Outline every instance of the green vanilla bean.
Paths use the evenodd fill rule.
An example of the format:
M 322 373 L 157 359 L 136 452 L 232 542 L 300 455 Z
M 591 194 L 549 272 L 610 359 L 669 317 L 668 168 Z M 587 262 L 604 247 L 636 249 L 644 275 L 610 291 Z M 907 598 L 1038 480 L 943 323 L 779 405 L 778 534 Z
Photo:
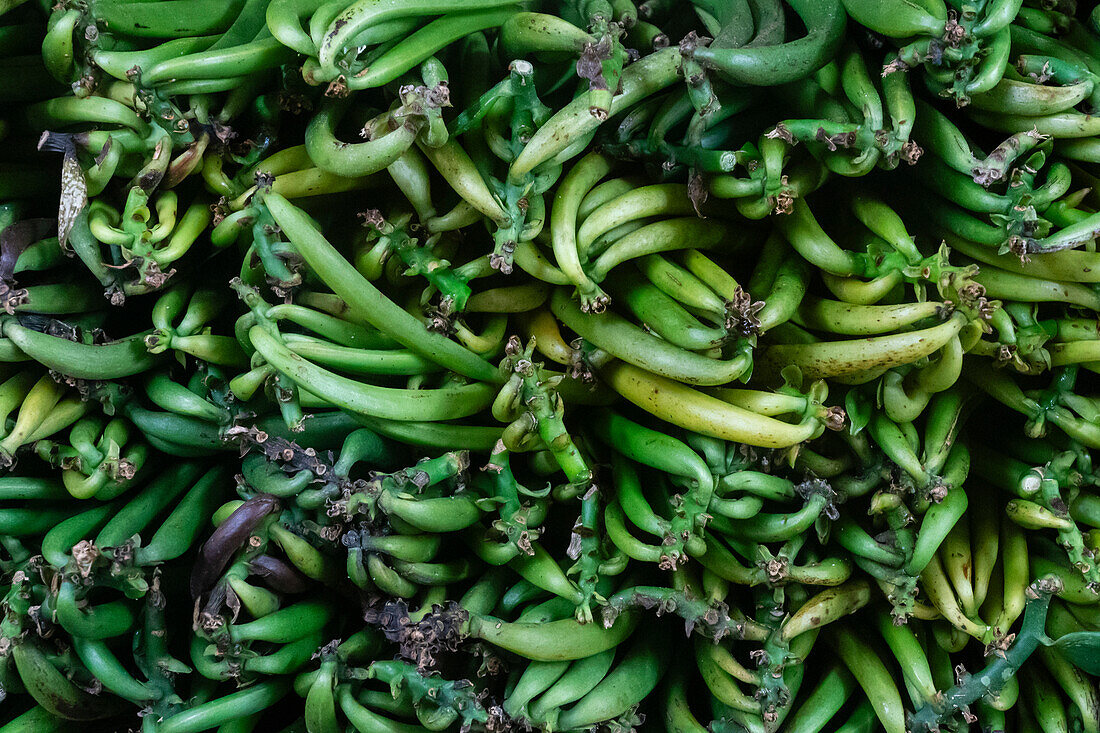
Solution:
M 851 695 L 855 688 L 854 678 L 842 667 L 833 665 L 823 676 L 810 694 L 806 696 L 797 710 L 786 722 L 786 730 L 796 733 L 805 733 L 822 730 L 839 712 Z
M 69 721 L 91 721 L 107 717 L 118 712 L 117 701 L 93 696 L 80 689 L 52 664 L 47 656 L 32 642 L 24 642 L 13 646 L 11 655 L 15 668 L 32 698 L 45 710 L 58 718 Z
M 361 71 L 346 77 L 347 89 L 361 90 L 384 85 L 391 82 L 448 45 L 481 30 L 499 27 L 517 12 L 517 8 L 505 6 L 470 10 L 460 13 L 449 13 L 427 24 L 399 41 Z M 326 36 L 321 48 L 325 49 Z M 343 29 L 337 26 L 337 34 Z M 485 0 L 481 0 L 483 4 L 490 4 Z
M 472 616 L 469 621 L 469 635 L 523 657 L 536 661 L 555 661 L 581 659 L 617 646 L 633 632 L 640 619 L 636 612 L 626 611 L 618 617 L 607 630 L 597 623 L 581 624 L 572 619 L 540 623 L 506 622 L 491 616 L 483 615 Z
M 623 658 L 600 683 L 574 705 L 558 717 L 558 724 L 564 730 L 589 726 L 604 720 L 614 719 L 642 701 L 656 686 L 664 673 L 671 650 L 669 645 L 663 643 L 654 635 L 649 635 L 636 642 Z
M 693 49 L 693 58 L 706 67 L 713 68 L 724 78 L 734 83 L 775 85 L 794 81 L 813 73 L 833 55 L 843 36 L 846 19 L 844 9 L 839 0 L 814 1 L 810 0 L 799 0 L 789 3 L 806 25 L 808 34 L 799 39 L 780 44 L 726 49 L 712 46 Z
M 877 3 L 872 0 L 843 0 L 844 8 L 854 20 L 878 33 L 894 38 L 907 38 L 911 36 L 926 35 L 939 36 L 943 34 L 947 18 L 947 8 L 943 2 L 911 3 L 897 0 L 884 3 Z
M 586 44 L 596 42 L 592 36 L 571 23 L 552 14 L 529 12 L 521 12 L 510 17 L 501 27 L 501 42 L 511 57 L 557 51 L 579 53 Z
M 889 733 L 904 733 L 907 729 L 904 707 L 898 690 L 887 668 L 867 643 L 849 627 L 841 628 L 836 627 L 829 639 L 837 653 L 868 697 L 882 727 Z
M 323 280 L 366 322 L 391 336 L 413 351 L 471 378 L 491 382 L 499 380 L 496 368 L 486 360 L 445 337 L 427 330 L 421 321 L 388 298 L 354 269 L 311 223 L 305 213 L 276 193 L 269 193 L 264 200 L 276 221 L 312 270 Z
M 290 689 L 290 681 L 285 677 L 275 677 L 222 697 L 200 703 L 191 708 L 165 718 L 155 729 L 161 733 L 198 733 L 224 724 L 230 721 L 265 710 L 283 698 Z
M 324 106 L 311 120 L 305 135 L 305 148 L 314 165 L 330 173 L 347 178 L 363 177 L 379 172 L 399 159 L 415 140 L 418 128 L 411 119 L 390 131 L 377 135 L 366 143 L 346 143 L 335 137 L 335 130 L 349 107 L 344 101 Z
M 151 686 L 141 683 L 130 674 L 104 642 L 90 640 L 76 635 L 73 639 L 74 648 L 81 661 L 109 691 L 123 698 L 139 703 L 155 700 L 161 696 L 160 692 Z
M 3 727 L 7 733 L 60 733 L 65 730 L 67 723 L 63 718 L 54 715 L 41 705 L 35 705 L 26 712 L 14 718 L 9 719 Z
M 944 308 L 944 304 L 931 301 L 920 303 L 889 305 L 859 305 L 809 296 L 802 300 L 794 319 L 798 325 L 815 330 L 847 335 L 874 335 L 886 333 L 915 324 L 921 320 L 938 317 Z
M 557 191 L 551 211 L 551 233 L 555 258 L 560 269 L 576 287 L 584 311 L 602 312 L 610 299 L 584 271 L 576 228 L 579 209 L 585 196 L 611 169 L 612 161 L 604 155 L 590 154 L 577 163 L 563 180 Z
M 537 131 L 512 164 L 508 174 L 512 181 L 519 181 L 539 165 L 553 158 L 578 140 L 590 134 L 599 127 L 601 120 L 590 112 L 588 97 L 582 94 L 561 109 Z M 608 114 L 612 116 L 647 97 L 673 84 L 680 77 L 678 71 L 680 56 L 676 49 L 666 48 L 647 55 L 637 62 L 626 67 L 620 79 L 619 92 L 613 96 Z
M 186 0 L 169 8 L 157 8 L 140 1 L 134 2 L 97 5 L 94 15 L 97 21 L 102 23 L 105 30 L 131 36 L 159 38 L 176 38 L 203 35 L 228 29 L 244 4 L 243 0 L 235 0 L 229 3 L 219 3 L 208 0 Z
M 309 53 L 316 53 L 321 68 L 338 72 L 337 58 L 354 45 L 352 41 L 365 29 L 376 24 L 404 17 L 419 17 L 445 13 L 467 13 L 503 7 L 512 4 L 512 0 L 460 0 L 456 3 L 447 3 L 436 0 L 418 0 L 412 3 L 386 2 L 371 2 L 360 0 L 348 5 L 345 10 L 334 18 L 315 50 L 311 49 Z
M 677 347 L 647 333 L 642 329 L 612 312 L 587 313 L 562 289 L 557 289 L 552 297 L 552 310 L 562 323 L 596 346 L 638 367 L 659 375 L 691 384 L 716 386 L 729 383 L 745 375 L 751 367 L 751 356 L 745 351 L 728 360 L 711 359 Z
M 632 460 L 681 477 L 688 488 L 676 517 L 669 526 L 669 535 L 663 540 L 673 546 L 683 543 L 685 549 L 692 545 L 691 536 L 701 533 L 705 519 L 704 513 L 711 503 L 714 489 L 714 477 L 702 458 L 686 444 L 626 419 L 611 411 L 605 411 L 597 414 L 596 428 L 601 439 Z M 674 563 L 684 558 L 670 555 L 670 560 Z
M 4 336 L 37 361 L 57 371 L 79 379 L 116 379 L 137 374 L 150 369 L 158 360 L 156 356 L 148 352 L 145 347 L 145 333 L 102 345 L 85 344 L 31 330 L 12 320 L 3 324 Z
M 462 387 L 444 388 L 437 390 L 404 390 L 371 385 L 349 379 L 312 364 L 281 344 L 263 326 L 253 326 L 249 333 L 249 338 L 259 353 L 280 372 L 288 375 L 303 388 L 353 413 L 389 419 L 429 419 L 460 418 L 475 414 L 489 405 L 495 393 L 493 385 L 480 383 Z
M 622 273 L 622 277 L 616 277 L 609 283 L 611 291 L 621 304 L 628 308 L 638 320 L 646 324 L 647 328 L 665 340 L 688 351 L 706 350 L 722 346 L 729 336 L 726 328 L 714 326 L 697 317 L 680 303 L 658 288 L 632 273 Z M 711 320 L 708 312 L 705 320 Z
M 141 82 L 151 86 L 170 80 L 232 78 L 276 67 L 290 60 L 294 55 L 275 38 L 265 38 L 228 48 L 215 48 L 176 58 L 169 58 L 142 68 Z

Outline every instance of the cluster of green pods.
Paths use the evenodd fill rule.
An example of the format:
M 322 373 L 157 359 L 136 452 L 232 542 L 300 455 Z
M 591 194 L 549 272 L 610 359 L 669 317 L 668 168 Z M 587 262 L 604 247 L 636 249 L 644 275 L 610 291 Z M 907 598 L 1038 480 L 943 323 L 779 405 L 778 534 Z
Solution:
M 1100 732 L 1100 380 L 1100 10 L 1063 0 L 0 0 L 0 733 L 139 730 L 143 733 L 628 733 Z

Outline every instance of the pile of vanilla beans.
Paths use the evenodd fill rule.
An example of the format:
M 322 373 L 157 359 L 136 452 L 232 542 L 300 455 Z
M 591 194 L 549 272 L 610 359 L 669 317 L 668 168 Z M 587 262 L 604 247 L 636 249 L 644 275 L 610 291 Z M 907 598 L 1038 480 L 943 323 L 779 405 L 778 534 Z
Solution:
M 0 733 L 140 730 L 144 733 L 414 733 L 418 731 L 760 733 L 1100 732 L 1100 424 L 1100 11 L 1071 0 L 40 0 L 0 2 Z

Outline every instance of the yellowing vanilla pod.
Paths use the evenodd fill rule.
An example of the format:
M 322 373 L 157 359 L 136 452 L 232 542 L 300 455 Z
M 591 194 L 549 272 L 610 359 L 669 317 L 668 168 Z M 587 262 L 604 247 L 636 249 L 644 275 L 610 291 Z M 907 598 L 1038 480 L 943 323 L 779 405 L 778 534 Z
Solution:
M 784 622 L 780 629 L 780 639 L 787 642 L 812 629 L 819 628 L 847 615 L 854 613 L 867 604 L 871 598 L 871 590 L 869 582 L 865 578 L 848 582 L 842 585 L 824 590 L 812 597 Z
M 764 447 L 787 447 L 820 435 L 825 426 L 819 418 L 811 417 L 798 424 L 787 423 L 742 409 L 687 386 L 645 371 L 628 363 L 616 361 L 600 369 L 601 374 L 613 389 L 628 400 L 666 421 L 696 432 L 733 441 Z
M 1071 282 L 1065 283 L 1002 270 L 992 266 L 981 267 L 974 279 L 986 288 L 986 294 L 991 298 L 1029 302 L 1064 302 L 1092 310 L 1100 310 L 1100 296 L 1091 289 L 1081 284 Z
M 802 344 L 778 344 L 767 346 L 758 352 L 759 367 L 776 372 L 783 367 L 793 364 L 799 367 L 804 377 L 812 379 L 852 375 L 873 369 L 893 367 L 911 363 L 935 352 L 957 335 L 967 322 L 966 316 L 955 312 L 943 323 L 921 330 L 869 338 Z
M 937 317 L 944 311 L 944 304 L 930 301 L 892 305 L 860 305 L 808 296 L 801 303 L 795 316 L 796 323 L 806 328 L 839 334 L 869 336 L 889 333 L 915 324 L 925 319 Z

